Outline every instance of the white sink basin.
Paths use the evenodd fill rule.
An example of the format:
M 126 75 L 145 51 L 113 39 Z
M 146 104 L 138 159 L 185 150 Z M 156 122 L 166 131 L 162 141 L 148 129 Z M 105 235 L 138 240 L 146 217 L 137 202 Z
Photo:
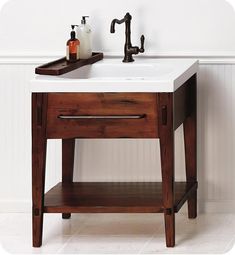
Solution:
M 198 61 L 186 59 L 165 59 L 143 58 L 136 58 L 134 63 L 122 63 L 122 58 L 107 58 L 92 65 L 85 66 L 63 75 L 58 76 L 38 75 L 31 81 L 31 91 L 34 92 L 173 92 L 192 76 L 192 75 L 196 73 L 198 68 Z
M 78 79 L 94 79 L 98 80 L 99 79 L 110 79 L 139 80 L 143 80 L 151 78 L 158 77 L 168 74 L 174 70 L 169 66 L 163 66 L 155 64 L 148 64 L 134 63 L 130 64 L 114 63 L 112 64 L 104 63 L 102 64 L 97 64 L 93 65 L 85 66 L 76 70 L 61 76 L 61 78 Z

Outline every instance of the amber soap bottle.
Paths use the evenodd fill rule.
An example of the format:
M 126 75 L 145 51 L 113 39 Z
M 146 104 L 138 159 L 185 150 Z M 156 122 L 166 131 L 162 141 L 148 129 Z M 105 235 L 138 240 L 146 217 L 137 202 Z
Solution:
M 77 62 L 75 61 L 79 60 L 80 50 L 80 41 L 76 38 L 76 34 L 74 30 L 75 26 L 76 25 L 72 25 L 71 37 L 67 42 L 66 54 L 66 58 L 68 62 Z

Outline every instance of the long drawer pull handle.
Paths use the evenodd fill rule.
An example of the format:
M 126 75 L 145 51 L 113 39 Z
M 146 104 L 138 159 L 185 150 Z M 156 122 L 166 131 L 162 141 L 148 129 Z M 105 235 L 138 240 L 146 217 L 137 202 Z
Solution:
M 141 119 L 146 117 L 146 114 L 142 114 L 140 115 L 59 115 L 58 118 L 63 119 Z

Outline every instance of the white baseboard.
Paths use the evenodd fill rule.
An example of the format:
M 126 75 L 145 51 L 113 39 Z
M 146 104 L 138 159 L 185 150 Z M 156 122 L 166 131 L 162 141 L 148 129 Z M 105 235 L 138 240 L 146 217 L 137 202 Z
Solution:
M 11 200 L 9 201 L 0 201 L 0 213 L 27 213 L 31 212 L 31 207 L 32 209 L 31 202 L 27 200 Z
M 235 200 L 213 200 L 211 201 L 206 201 L 205 203 L 201 203 L 199 207 L 199 211 L 207 213 L 235 213 Z

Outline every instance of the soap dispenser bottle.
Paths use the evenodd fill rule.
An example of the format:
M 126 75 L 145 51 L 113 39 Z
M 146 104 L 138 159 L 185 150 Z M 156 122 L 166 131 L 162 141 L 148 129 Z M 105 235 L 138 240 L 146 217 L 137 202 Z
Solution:
M 87 59 L 91 57 L 92 55 L 92 37 L 91 39 L 92 34 L 91 27 L 87 24 L 86 19 L 90 16 L 82 16 L 81 24 L 78 27 L 77 32 L 77 36 L 80 42 L 80 59 Z
M 69 62 L 76 62 L 80 57 L 80 42 L 76 37 L 76 32 L 74 30 L 75 26 L 78 26 L 76 25 L 71 25 L 72 29 L 71 34 L 70 33 L 71 37 L 67 42 L 66 53 L 66 60 Z

